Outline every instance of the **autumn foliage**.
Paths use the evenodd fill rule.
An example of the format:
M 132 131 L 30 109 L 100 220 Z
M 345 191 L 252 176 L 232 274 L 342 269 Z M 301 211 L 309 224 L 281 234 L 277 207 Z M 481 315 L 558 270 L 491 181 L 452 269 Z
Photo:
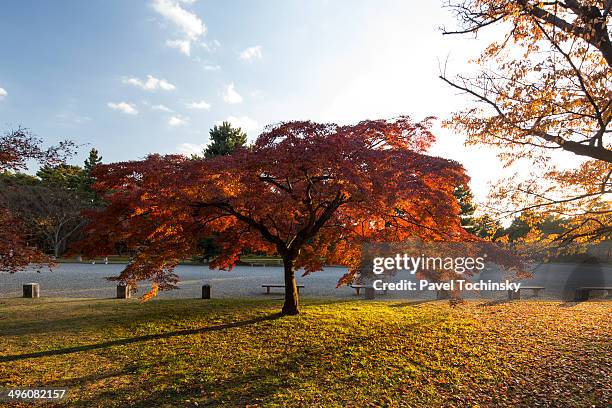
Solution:
M 0 271 L 12 273 L 16 272 L 32 263 L 36 264 L 49 263 L 50 260 L 35 247 L 28 245 L 24 231 L 24 226 L 22 222 L 5 209 L 0 208 Z
M 500 34 L 474 62 L 476 74 L 451 77 L 444 72 L 440 77 L 456 89 L 463 92 L 477 103 L 454 115 L 449 125 L 466 136 L 469 145 L 487 145 L 499 149 L 499 158 L 508 167 L 519 161 L 528 162 L 529 174 L 516 174 L 498 183 L 491 197 L 491 208 L 498 210 L 502 216 L 527 210 L 531 214 L 539 214 L 541 219 L 551 216 L 563 218 L 565 232 L 552 238 L 562 244 L 596 242 L 612 238 L 612 149 L 610 124 L 612 120 L 612 44 L 610 33 L 612 25 L 612 5 L 611 1 L 591 0 L 538 1 L 528 0 L 451 0 L 446 3 L 458 19 L 459 27 L 445 29 L 445 34 L 477 34 L 496 26 Z
M 134 258 L 117 279 L 133 284 L 144 279 L 151 280 L 155 290 L 173 288 L 178 281 L 173 269 L 181 259 L 197 254 L 198 239 L 215 235 L 221 252 L 210 267 L 231 268 L 245 250 L 281 255 L 284 262 L 284 278 L 286 286 L 284 314 L 298 313 L 295 271 L 303 267 L 307 274 L 320 270 L 324 264 L 348 265 L 350 272 L 341 282 L 348 282 L 357 270 L 361 242 L 396 241 L 412 236 L 428 240 L 459 240 L 469 236 L 460 226 L 458 203 L 453 195 L 455 187 L 468 182 L 463 168 L 455 162 L 424 154 L 434 141 L 428 121 L 415 123 L 405 116 L 392 120 L 365 121 L 349 126 L 303 122 L 290 122 L 267 128 L 251 147 L 238 149 L 230 155 L 203 159 L 191 159 L 177 155 L 162 156 L 152 155 L 143 160 L 97 166 L 95 174 L 98 181 L 94 188 L 105 195 L 108 206 L 101 212 L 91 213 L 90 234 L 79 249 L 92 256 L 112 253 L 118 242 L 135 252 Z
M 43 164 L 51 165 L 60 163 L 73 152 L 74 144 L 67 141 L 45 149 L 41 147 L 42 141 L 34 136 L 26 129 L 19 128 L 16 130 L 8 132 L 0 136 L 0 172 L 21 170 L 27 167 L 28 161 L 33 160 Z M 13 273 L 26 267 L 30 264 L 42 264 L 51 265 L 51 260 L 37 249 L 28 243 L 28 232 L 23 221 L 7 208 L 0 206 L 0 272 L 6 272 Z

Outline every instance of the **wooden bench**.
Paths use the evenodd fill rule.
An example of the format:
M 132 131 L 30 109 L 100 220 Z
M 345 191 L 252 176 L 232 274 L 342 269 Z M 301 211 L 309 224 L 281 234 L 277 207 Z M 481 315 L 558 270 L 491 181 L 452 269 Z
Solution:
M 606 287 L 602 286 L 603 287 L 580 287 L 576 289 L 576 293 L 575 300 L 578 301 L 585 301 L 589 299 L 589 295 L 591 291 L 602 291 L 606 292 L 606 296 L 612 296 L 612 289 L 611 285 Z
M 285 288 L 285 285 L 279 284 L 264 284 L 263 283 L 262 288 L 266 288 L 266 294 L 270 294 L 271 292 L 271 288 Z M 305 285 L 296 285 L 298 293 L 299 294 L 300 289 L 305 287 L 303 286 Z
M 362 289 L 364 289 L 371 286 L 360 284 L 351 284 L 350 287 L 356 290 L 356 295 L 359 296 L 361 288 Z M 382 293 L 387 294 L 387 289 L 384 289 Z
M 281 266 L 283 265 L 282 261 L 278 261 L 276 262 L 249 262 L 249 266 L 254 267 L 258 267 L 277 266 Z
M 521 290 L 532 290 L 534 294 L 534 297 L 540 297 L 541 292 L 545 290 L 545 287 L 537 286 L 523 286 L 521 285 L 517 291 L 512 290 L 508 290 L 508 299 L 513 300 L 518 300 L 522 297 L 521 296 L 520 294 Z

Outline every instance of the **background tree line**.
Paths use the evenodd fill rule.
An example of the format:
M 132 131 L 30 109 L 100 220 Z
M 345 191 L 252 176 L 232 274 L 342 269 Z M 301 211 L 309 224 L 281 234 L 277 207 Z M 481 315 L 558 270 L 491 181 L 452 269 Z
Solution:
M 6 170 L 0 173 L 0 207 L 8 210 L 24 224 L 29 244 L 57 258 L 65 254 L 71 244 L 83 238 L 82 230 L 88 220 L 82 212 L 102 207 L 103 202 L 92 189 L 95 179 L 92 173 L 96 165 L 103 161 L 96 148 L 92 148 L 82 167 L 63 163 L 46 163 L 33 175 L 17 171 Z M 503 240 L 513 243 L 524 242 L 537 231 L 547 237 L 562 234 L 568 230 L 562 217 L 551 215 L 543 219 L 528 211 L 518 214 L 506 228 L 496 219 L 488 214 L 476 215 L 477 209 L 469 186 L 459 186 L 454 193 L 461 208 L 461 222 L 465 230 L 479 237 L 495 241 Z M 209 131 L 210 144 L 204 149 L 201 156 L 195 155 L 193 159 L 210 158 L 231 154 L 235 149 L 246 147 L 247 136 L 240 128 L 233 128 L 230 123 L 224 122 Z M 211 236 L 200 241 L 200 259 L 208 261 L 219 254 L 219 247 L 215 241 L 216 236 Z M 120 244 L 117 248 L 117 254 L 122 254 L 124 250 Z
M 102 160 L 96 149 L 92 149 L 83 166 L 69 165 L 64 163 L 56 164 L 45 164 L 33 175 L 17 172 L 6 171 L 0 174 L 0 207 L 7 209 L 22 222 L 28 233 L 29 243 L 56 257 L 61 256 L 72 243 L 80 239 L 82 227 L 87 223 L 82 211 L 100 206 L 101 202 L 92 189 L 93 182 L 92 171 Z
M 479 210 L 473 199 L 473 194 L 468 186 L 460 186 L 454 191 L 461 210 L 461 224 L 465 230 L 481 238 L 495 242 L 504 242 L 531 255 L 534 260 L 547 261 L 566 261 L 571 262 L 589 259 L 595 254 L 602 260 L 608 261 L 612 260 L 609 241 L 601 242 L 597 240 L 584 242 L 579 246 L 569 247 L 562 251 L 549 243 L 557 241 L 559 237 L 565 236 L 572 231 L 574 219 L 570 217 L 563 217 L 554 213 L 544 215 L 532 210 L 525 210 L 513 216 L 510 222 L 505 225 L 500 222 L 499 218 L 495 218 L 490 214 Z
M 10 154 L 11 160 L 20 160 L 19 166 L 0 168 L 0 209 L 11 214 L 11 221 L 6 220 L 5 230 L 8 231 L 8 224 L 18 220 L 19 226 L 27 245 L 58 258 L 65 254 L 72 244 L 83 238 L 83 228 L 88 221 L 83 212 L 101 208 L 105 203 L 92 189 L 95 179 L 93 172 L 95 167 L 103 161 L 97 149 L 92 148 L 82 166 L 66 164 L 63 160 L 72 153 L 59 157 L 59 150 L 40 150 L 40 140 L 35 139 L 27 129 L 19 129 L 7 132 L 3 138 L 5 141 L 1 159 L 5 156 L 8 164 L 10 151 L 15 151 L 14 155 Z M 210 143 L 202 153 L 203 157 L 208 158 L 230 154 L 235 148 L 246 146 L 247 136 L 240 128 L 233 128 L 229 122 L 223 123 L 210 129 Z M 218 254 L 218 248 L 214 242 L 214 236 L 200 241 L 202 259 L 210 259 Z M 26 168 L 26 161 L 32 159 L 40 161 L 42 167 L 33 175 L 23 172 Z M 15 150 L 26 147 L 35 150 L 20 153 Z M 119 243 L 117 253 L 122 254 L 125 250 Z M 46 160 L 45 153 L 50 159 L 57 155 L 57 160 Z

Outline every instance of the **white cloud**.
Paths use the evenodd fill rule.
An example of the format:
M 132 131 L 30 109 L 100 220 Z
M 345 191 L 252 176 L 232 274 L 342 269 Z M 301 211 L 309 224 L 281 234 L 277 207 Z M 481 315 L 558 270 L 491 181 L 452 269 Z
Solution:
M 190 56 L 191 52 L 191 42 L 188 40 L 167 40 L 166 42 L 166 46 L 177 49 L 182 53 L 188 56 Z
M 59 124 L 65 126 L 80 125 L 91 121 L 93 119 L 86 116 L 82 116 L 72 111 L 68 110 L 63 110 L 56 115 L 56 120 L 57 118 Z
M 258 135 L 262 129 L 262 127 L 257 121 L 246 116 L 237 117 L 235 116 L 229 116 L 224 120 L 231 123 L 233 127 L 238 127 L 242 129 L 246 133 L 252 136 Z M 221 125 L 223 121 L 218 121 L 215 125 Z
M 194 4 L 195 0 L 153 0 L 152 5 L 153 9 L 168 21 L 173 24 L 184 37 L 183 39 L 173 40 L 168 40 L 166 43 L 167 46 L 178 49 L 178 50 L 189 57 L 191 48 L 191 42 L 196 40 L 206 33 L 206 26 L 196 14 L 183 8 L 181 4 L 188 5 Z
M 0 87 L 0 100 L 1 100 L 8 95 L 8 93 L 4 88 Z
M 216 71 L 221 70 L 221 67 L 219 65 L 206 64 L 203 68 L 208 71 Z
M 256 46 L 250 47 L 242 51 L 239 56 L 240 59 L 246 61 L 250 61 L 254 59 L 261 59 L 263 55 L 262 52 L 262 48 L 261 44 Z
M 201 46 L 207 51 L 211 53 L 215 52 L 221 47 L 221 43 L 217 40 L 212 40 L 214 41 L 206 42 L 200 42 L 199 45 Z
M 188 103 L 187 102 L 186 107 L 190 109 L 208 110 L 211 108 L 211 104 L 203 100 L 197 102 Z
M 123 81 L 124 83 L 136 86 L 144 90 L 149 91 L 157 90 L 159 89 L 167 91 L 172 91 L 176 89 L 175 85 L 171 84 L 167 80 L 163 79 L 159 79 L 151 75 L 147 75 L 147 80 L 142 80 L 138 78 L 124 78 Z
M 224 101 L 229 104 L 234 104 L 241 103 L 243 100 L 242 96 L 235 90 L 235 86 L 234 83 L 230 83 L 226 88 L 223 98 Z
M 255 91 L 250 92 L 250 96 L 253 98 L 260 99 L 264 97 L 265 95 L 263 91 L 258 89 L 254 90 Z
M 166 112 L 173 112 L 173 110 L 162 104 L 158 104 L 160 105 L 155 105 L 151 106 L 151 109 L 154 110 Z
M 174 24 L 189 40 L 194 40 L 206 33 L 206 27 L 200 18 L 195 14 L 181 7 L 181 2 L 170 0 L 154 0 L 152 4 L 153 9 L 167 20 Z M 182 1 L 183 4 L 192 4 L 194 1 Z
M 120 111 L 123 113 L 131 115 L 137 115 L 138 113 L 137 109 L 133 106 L 135 105 L 125 102 L 121 102 L 117 103 L 110 102 L 106 105 L 111 109 Z
M 178 152 L 182 154 L 187 156 L 196 155 L 201 155 L 203 151 L 206 146 L 206 144 L 183 143 L 177 146 L 177 148 Z
M 184 126 L 188 124 L 188 120 L 179 116 L 171 116 L 168 120 L 168 125 L 173 127 Z

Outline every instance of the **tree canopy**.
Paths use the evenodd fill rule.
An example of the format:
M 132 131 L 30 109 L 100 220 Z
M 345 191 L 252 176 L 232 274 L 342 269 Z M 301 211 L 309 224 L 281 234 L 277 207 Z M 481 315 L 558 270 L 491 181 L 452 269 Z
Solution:
M 0 137 L 0 173 L 25 169 L 29 160 L 34 160 L 44 165 L 57 165 L 74 152 L 74 144 L 68 141 L 46 148 L 41 147 L 42 141 L 31 134 L 27 129 L 20 128 L 7 132 Z M 26 267 L 31 263 L 51 265 L 51 261 L 41 251 L 30 244 L 30 233 L 21 219 L 10 209 L 0 204 L 0 272 L 15 272 Z M 26 176 L 15 178 L 21 185 L 26 185 L 32 181 L 32 177 Z
M 451 77 L 444 71 L 440 77 L 453 87 L 474 98 L 477 103 L 455 114 L 448 125 L 467 135 L 467 143 L 488 145 L 499 149 L 499 156 L 505 166 L 509 166 L 520 160 L 528 160 L 531 171 L 527 176 L 516 175 L 499 182 L 491 197 L 491 202 L 502 215 L 515 214 L 527 210 L 544 218 L 551 214 L 566 219 L 566 232 L 555 237 L 557 241 L 564 244 L 610 239 L 612 235 L 612 151 L 610 123 L 612 119 L 612 44 L 610 37 L 612 1 L 590 0 L 537 1 L 533 0 L 462 0 L 448 2 L 447 6 L 454 12 L 459 22 L 459 28 L 445 30 L 446 34 L 478 33 L 490 26 L 496 26 L 505 33 L 490 44 L 475 62 L 479 67 L 477 74 Z
M 87 158 L 84 162 L 84 169 L 87 174 L 90 175 L 95 167 L 100 164 L 102 163 L 102 161 L 103 157 L 99 155 L 98 149 L 92 148 L 89 153 L 88 157 Z
M 237 147 L 242 147 L 246 144 L 247 138 L 246 134 L 239 128 L 232 127 L 231 123 L 225 121 L 219 126 L 215 125 L 209 132 L 209 136 L 211 142 L 204 151 L 204 156 L 207 158 L 231 154 Z
M 238 149 L 230 155 L 198 160 L 176 155 L 163 156 L 151 155 L 144 160 L 101 165 L 94 171 L 97 181 L 95 189 L 106 194 L 107 208 L 92 213 L 87 238 L 80 249 L 93 256 L 112 252 L 114 243 L 121 241 L 137 253 L 133 260 L 116 279 L 133 284 L 146 279 L 153 281 L 154 289 L 145 297 L 153 296 L 156 290 L 174 288 L 178 278 L 172 271 L 180 259 L 195 254 L 200 237 L 215 236 L 221 252 L 210 267 L 231 268 L 245 250 L 280 254 L 284 260 L 285 300 L 282 313 L 293 314 L 299 312 L 294 272 L 302 267 L 308 273 L 320 270 L 324 263 L 347 265 L 351 271 L 338 283 L 349 282 L 358 270 L 360 246 L 364 242 L 395 241 L 410 237 L 449 241 L 474 238 L 461 227 L 458 203 L 453 194 L 457 186 L 467 183 L 468 179 L 461 165 L 456 162 L 426 155 L 426 151 L 434 141 L 429 120 L 417 124 L 405 116 L 392 120 L 368 120 L 349 126 L 308 122 L 288 122 L 266 129 L 250 149 Z
M 42 140 L 36 137 L 26 128 L 19 127 L 15 130 L 9 131 L 0 136 L 0 172 L 23 170 L 27 168 L 27 161 L 34 160 L 44 165 L 54 165 L 61 164 L 65 159 L 74 154 L 75 144 L 69 141 L 62 141 L 57 145 L 46 148 L 42 148 Z
M 62 187 L 71 190 L 77 190 L 85 188 L 87 183 L 87 174 L 85 170 L 79 166 L 64 164 L 57 165 L 46 165 L 42 167 L 37 171 L 36 175 L 44 185 L 51 186 Z

